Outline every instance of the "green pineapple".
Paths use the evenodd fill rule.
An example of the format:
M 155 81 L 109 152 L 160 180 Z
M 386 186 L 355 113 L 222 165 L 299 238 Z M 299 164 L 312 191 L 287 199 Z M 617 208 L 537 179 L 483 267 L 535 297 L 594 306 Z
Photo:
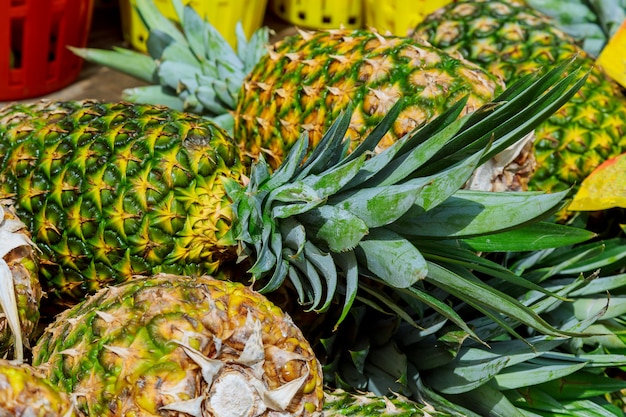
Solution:
M 229 137 L 215 126 L 197 117 L 151 106 L 86 102 L 46 102 L 9 106 L 0 111 L 1 196 L 18 202 L 17 211 L 32 233 L 46 261 L 42 262 L 41 273 L 52 299 L 62 297 L 59 301 L 71 303 L 107 284 L 128 279 L 134 275 L 161 272 L 172 272 L 190 274 L 213 273 L 224 260 L 236 257 L 236 249 L 226 236 L 233 218 L 221 179 L 229 176 L 241 182 L 246 171 L 239 161 L 238 150 Z
M 535 155 L 537 167 L 529 183 L 529 188 L 547 191 L 559 191 L 578 184 L 602 162 L 623 152 L 626 146 L 625 124 L 626 114 L 626 99 L 618 85 L 605 74 L 602 69 L 594 65 L 594 59 L 585 53 L 572 38 L 556 27 L 553 21 L 519 1 L 510 2 L 496 1 L 464 0 L 449 5 L 431 14 L 415 28 L 414 37 L 427 40 L 433 44 L 451 53 L 457 53 L 500 77 L 508 84 L 531 72 L 538 71 L 578 56 L 580 68 L 590 72 L 589 78 L 574 98 L 560 109 L 547 122 L 536 128 Z

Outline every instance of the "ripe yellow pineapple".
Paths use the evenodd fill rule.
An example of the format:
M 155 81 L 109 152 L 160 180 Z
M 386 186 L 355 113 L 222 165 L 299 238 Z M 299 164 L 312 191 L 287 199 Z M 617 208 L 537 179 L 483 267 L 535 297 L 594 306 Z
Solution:
M 13 348 L 13 357 L 19 360 L 23 359 L 23 348 L 25 343 L 28 347 L 28 338 L 32 335 L 39 320 L 39 309 L 42 291 L 38 275 L 38 263 L 37 250 L 30 238 L 30 234 L 25 224 L 21 222 L 9 201 L 0 201 L 0 305 L 2 314 L 0 316 L 0 354 L 4 356 Z
M 33 363 L 45 371 L 50 381 L 73 395 L 80 411 L 89 416 L 155 415 L 230 416 L 313 416 L 321 414 L 323 396 L 321 367 L 308 343 L 292 320 L 263 296 L 240 284 L 203 277 L 195 278 L 162 274 L 153 277 L 141 278 L 103 289 L 80 304 L 60 314 L 48 328 L 33 350 Z
M 73 404 L 70 396 L 63 392 L 45 378 L 45 374 L 42 370 L 22 363 L 0 359 L 0 415 L 4 416 L 25 417 L 35 416 L 40 417 L 74 417 L 79 415 Z
M 265 153 L 273 164 L 278 164 L 303 130 L 307 130 L 313 145 L 318 143 L 323 133 L 344 109 L 353 102 L 355 107 L 349 131 L 353 140 L 358 141 L 374 128 L 400 97 L 404 97 L 403 107 L 393 127 L 382 140 L 378 149 L 386 148 L 397 139 L 440 114 L 465 95 L 470 95 L 464 113 L 471 113 L 495 97 L 503 89 L 500 83 L 478 67 L 461 59 L 454 58 L 427 43 L 394 36 L 384 36 L 373 31 L 336 29 L 328 31 L 304 32 L 286 38 L 270 46 L 267 54 L 262 57 L 245 79 L 239 94 L 234 115 L 235 121 L 234 135 L 240 142 L 242 149 L 254 156 Z
M 590 72 L 588 79 L 576 95 L 550 118 L 536 129 L 535 154 L 537 167 L 529 183 L 531 189 L 550 191 L 562 190 L 578 184 L 602 162 L 623 152 L 626 148 L 626 98 L 618 85 L 606 75 L 602 69 L 594 64 L 594 59 L 581 49 L 572 38 L 559 29 L 551 19 L 518 0 L 508 1 L 461 0 L 440 9 L 429 16 L 415 27 L 414 37 L 426 40 L 450 53 L 457 53 L 503 79 L 507 85 L 529 73 L 540 71 L 578 56 L 578 67 Z
M 239 284 L 220 281 L 206 276 L 197 278 L 161 274 L 153 277 L 145 277 L 100 291 L 80 304 L 60 314 L 48 328 L 34 350 L 36 367 L 31 367 L 0 363 L 0 398 L 12 396 L 6 408 L 29 407 L 36 413 L 47 412 L 46 416 L 60 416 L 58 409 L 64 407 L 67 417 L 77 414 L 87 416 L 120 416 L 124 415 L 161 416 L 169 415 L 230 417 L 235 416 L 364 416 L 375 412 L 381 416 L 450 416 L 427 405 L 419 404 L 401 396 L 386 397 L 365 393 L 349 393 L 341 390 L 323 391 L 321 368 L 309 344 L 287 315 L 261 295 Z

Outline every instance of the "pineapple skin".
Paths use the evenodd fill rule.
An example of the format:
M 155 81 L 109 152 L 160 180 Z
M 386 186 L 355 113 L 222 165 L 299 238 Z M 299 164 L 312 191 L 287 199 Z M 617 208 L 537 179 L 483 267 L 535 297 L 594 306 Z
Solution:
M 527 74 L 549 68 L 578 55 L 582 74 L 589 72 L 588 78 L 576 96 L 536 129 L 534 153 L 537 166 L 529 181 L 529 188 L 549 192 L 560 191 L 578 184 L 592 172 L 600 163 L 623 152 L 626 148 L 626 98 L 618 85 L 599 67 L 594 65 L 594 59 L 577 46 L 573 39 L 555 26 L 551 19 L 518 0 L 506 2 L 502 1 L 466 0 L 453 3 L 434 12 L 416 26 L 413 37 L 426 40 L 450 53 L 458 53 L 499 77 L 508 85 Z
M 48 304 L 70 305 L 106 285 L 124 281 L 136 275 L 149 275 L 160 272 L 191 274 L 213 273 L 219 266 L 236 257 L 235 248 L 226 236 L 232 220 L 229 202 L 220 178 L 227 177 L 240 181 L 245 170 L 239 159 L 238 147 L 222 130 L 198 116 L 180 113 L 160 106 L 83 101 L 79 102 L 44 102 L 12 105 L 0 110 L 0 198 L 13 200 L 17 213 L 33 234 L 32 238 L 41 250 L 41 275 L 44 288 L 49 294 Z
M 74 417 L 79 415 L 72 404 L 70 397 L 46 380 L 42 371 L 28 365 L 0 359 L 0 415 L 20 417 L 34 416 L 43 417 Z
M 37 249 L 31 240 L 30 233 L 18 217 L 13 206 L 9 205 L 7 201 L 0 201 L 1 213 L 4 213 L 4 218 L 0 218 L 0 232 L 15 233 L 23 235 L 27 244 L 14 248 L 5 255 L 3 259 L 6 263 L 12 276 L 17 308 L 17 313 L 20 323 L 23 338 L 27 344 L 29 339 L 33 336 L 40 318 L 40 305 L 43 294 L 42 288 L 39 278 L 39 255 Z M 5 312 L 0 317 L 0 355 L 4 357 L 14 346 L 14 336 L 11 330 Z
M 440 114 L 465 95 L 470 95 L 464 113 L 474 111 L 500 93 L 504 84 L 473 63 L 449 55 L 423 41 L 400 37 L 384 36 L 374 31 L 337 29 L 328 31 L 306 32 L 287 37 L 271 46 L 245 79 L 237 100 L 234 133 L 244 152 L 255 159 L 261 153 L 276 167 L 303 130 L 307 131 L 313 146 L 317 144 L 326 130 L 342 111 L 352 104 L 354 108 L 349 134 L 355 143 L 370 132 L 400 97 L 404 97 L 403 109 L 393 126 L 379 144 L 379 150 L 388 147 L 393 141 Z
M 181 411 L 174 404 L 201 398 L 194 411 L 207 412 L 209 406 L 216 408 L 216 398 L 226 397 L 225 407 L 232 407 L 233 389 L 219 388 L 232 374 L 243 376 L 255 383 L 239 388 L 234 398 L 243 397 L 248 388 L 257 389 L 259 383 L 271 390 L 299 380 L 299 388 L 283 410 L 278 411 L 269 404 L 267 410 L 257 410 L 260 416 L 280 416 L 287 415 L 312 416 L 320 414 L 324 395 L 322 387 L 322 370 L 309 344 L 289 316 L 261 295 L 238 283 L 224 281 L 205 276 L 196 278 L 161 274 L 151 277 L 139 278 L 103 289 L 80 304 L 63 312 L 49 325 L 33 350 L 33 363 L 45 371 L 51 382 L 75 396 L 78 409 L 86 415 L 101 416 L 132 415 L 179 415 L 164 410 Z M 224 366 L 214 372 L 212 384 L 206 381 L 203 363 L 193 358 L 194 352 L 208 361 L 220 361 Z M 260 332 L 257 336 L 262 343 L 260 350 L 254 351 L 247 343 L 255 337 L 253 322 L 258 322 Z

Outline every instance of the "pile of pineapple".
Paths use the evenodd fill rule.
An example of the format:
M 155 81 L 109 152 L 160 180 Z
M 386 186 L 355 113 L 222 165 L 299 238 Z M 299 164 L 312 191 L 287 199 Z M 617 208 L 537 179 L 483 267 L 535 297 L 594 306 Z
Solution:
M 129 51 L 76 50 L 86 58 L 138 76 L 154 84 L 127 92 L 130 102 L 62 101 L 16 104 L 0 109 L 0 256 L 1 308 L 0 414 L 22 416 L 300 416 L 367 415 L 442 416 L 623 416 L 621 392 L 626 364 L 624 238 L 618 235 L 601 240 L 578 218 L 563 225 L 570 190 L 604 160 L 622 152 L 625 146 L 626 100 L 619 89 L 570 38 L 539 13 L 520 2 L 460 0 L 430 15 L 409 37 L 388 36 L 370 30 L 303 32 L 270 45 L 266 28 L 247 40 L 239 29 L 237 52 L 190 8 L 174 0 L 182 19 L 180 29 L 161 15 L 150 0 L 137 0 L 138 11 L 151 29 L 147 56 Z

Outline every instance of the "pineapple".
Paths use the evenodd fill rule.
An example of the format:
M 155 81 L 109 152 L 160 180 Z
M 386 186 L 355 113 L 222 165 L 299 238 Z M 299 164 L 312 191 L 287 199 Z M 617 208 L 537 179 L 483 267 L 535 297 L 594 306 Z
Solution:
M 6 416 L 25 417 L 35 416 L 48 417 L 74 417 L 79 415 L 76 410 L 69 395 L 61 391 L 45 378 L 44 374 L 41 370 L 25 364 L 0 359 L 0 415 Z
M 571 97 L 582 82 L 573 83 L 576 72 L 559 82 L 567 64 L 534 81 L 529 79 L 508 90 L 493 104 L 461 118 L 468 98 L 460 100 L 440 116 L 378 154 L 372 152 L 402 111 L 402 103 L 395 104 L 381 123 L 352 153 L 347 153 L 351 111 L 343 113 L 311 154 L 306 133 L 298 140 L 282 165 L 273 172 L 263 158 L 249 170 L 241 161 L 236 144 L 224 132 L 203 118 L 161 107 L 125 103 L 45 102 L 8 106 L 0 112 L 0 197 L 14 200 L 19 215 L 28 226 L 42 252 L 41 269 L 50 308 L 71 305 L 103 286 L 161 272 L 182 275 L 211 275 L 238 280 L 251 279 L 257 290 L 268 294 L 287 284 L 294 290 L 301 307 L 318 312 L 339 308 L 338 323 L 349 313 L 364 276 L 383 286 L 408 290 L 408 296 L 430 304 L 472 334 L 451 308 L 411 288 L 424 280 L 478 306 L 487 306 L 503 313 L 521 315 L 529 326 L 557 335 L 520 305 L 497 304 L 499 293 L 470 281 L 448 281 L 434 262 L 425 260 L 424 253 L 438 252 L 441 242 L 462 243 L 476 250 L 513 250 L 557 246 L 591 238 L 592 233 L 572 228 L 558 229 L 538 221 L 561 205 L 565 193 L 496 193 L 460 190 L 477 167 L 517 141 Z
M 17 202 L 19 215 L 28 225 L 46 261 L 41 264 L 41 272 L 50 296 L 71 304 L 104 285 L 124 280 L 136 275 L 164 272 L 191 274 L 213 273 L 222 261 L 237 257 L 233 243 L 226 237 L 232 218 L 230 202 L 219 179 L 227 176 L 242 182 L 245 170 L 238 157 L 238 149 L 221 130 L 199 118 L 160 107 L 120 104 L 85 102 L 47 102 L 10 106 L 0 112 L 1 195 Z
M 31 240 L 26 225 L 19 220 L 13 206 L 6 200 L 0 202 L 0 282 L 2 286 L 0 293 L 0 306 L 3 313 L 0 317 L 0 354 L 5 356 L 11 348 L 14 356 L 17 360 L 22 360 L 24 356 L 23 348 L 33 334 L 39 320 L 39 308 L 42 295 L 42 290 L 38 275 L 38 264 L 37 249 Z
M 626 148 L 626 99 L 618 85 L 606 75 L 602 69 L 594 65 L 594 60 L 576 45 L 575 41 L 555 26 L 550 19 L 518 0 L 510 2 L 499 1 L 463 0 L 440 9 L 429 16 L 415 28 L 413 37 L 426 40 L 452 54 L 457 53 L 500 77 L 508 84 L 529 73 L 547 68 L 576 56 L 580 57 L 579 64 L 585 71 L 590 71 L 589 78 L 574 98 L 560 109 L 547 122 L 536 128 L 535 155 L 537 167 L 529 182 L 530 189 L 549 191 L 563 190 L 581 182 L 587 176 L 602 162 L 623 152 Z
M 255 159 L 261 154 L 276 168 L 302 132 L 308 132 L 312 146 L 318 143 L 324 132 L 341 111 L 355 104 L 350 129 L 353 147 L 370 132 L 399 98 L 404 97 L 402 113 L 376 150 L 382 150 L 414 128 L 430 120 L 464 96 L 470 95 L 463 113 L 470 113 L 489 101 L 502 91 L 503 83 L 470 62 L 451 56 L 424 42 L 401 37 L 385 36 L 371 30 L 335 30 L 316 32 L 301 32 L 268 46 L 269 38 L 267 28 L 259 29 L 248 42 L 239 27 L 238 48 L 236 52 L 210 24 L 202 20 L 192 8 L 179 6 L 182 31 L 171 24 L 149 0 L 139 0 L 136 7 L 150 28 L 149 56 L 126 50 L 72 49 L 86 59 L 135 76 L 153 85 L 126 90 L 123 97 L 133 102 L 162 104 L 177 109 L 203 114 L 233 133 L 245 155 Z M 525 190 L 528 175 L 534 164 L 529 137 L 495 161 L 475 183 L 475 188 L 494 190 Z
M 318 415 L 323 400 L 323 416 L 362 416 L 376 413 L 382 416 L 434 416 L 448 417 L 454 414 L 437 411 L 432 405 L 420 404 L 400 395 L 378 396 L 371 393 L 350 393 L 339 389 L 321 391 L 321 368 L 308 343 L 288 316 L 262 296 L 237 283 L 226 282 L 207 277 L 195 278 L 162 274 L 103 289 L 77 306 L 63 312 L 47 329 L 35 348 L 35 368 L 22 368 L 45 379 L 50 388 L 40 396 L 52 403 L 65 392 L 74 399 L 77 410 L 81 415 L 166 415 L 170 412 L 178 412 L 182 415 L 255 415 Z M 11 377 L 5 386 L 8 391 L 22 384 Z
M 325 130 L 344 108 L 353 103 L 355 108 L 348 132 L 356 142 L 372 130 L 400 97 L 405 98 L 402 110 L 391 129 L 379 144 L 379 150 L 386 148 L 396 140 L 441 113 L 465 95 L 469 96 L 464 113 L 472 112 L 495 97 L 501 91 L 501 85 L 487 73 L 466 61 L 454 58 L 423 42 L 414 42 L 406 38 L 381 35 L 373 31 L 336 30 L 315 32 L 302 32 L 274 44 L 247 76 L 240 90 L 235 111 L 234 135 L 240 142 L 242 149 L 254 156 L 264 153 L 269 160 L 277 164 L 284 158 L 285 150 L 291 147 L 304 128 L 308 132 L 312 145 L 317 145 Z
M 263 416 L 320 416 L 323 397 L 321 367 L 301 332 L 285 314 L 261 295 L 239 284 L 203 276 L 194 278 L 161 274 L 153 277 L 139 278 L 114 287 L 105 288 L 78 305 L 63 312 L 45 331 L 33 350 L 33 363 L 46 371 L 49 380 L 74 396 L 78 409 L 86 415 L 101 416 L 136 415 L 170 415 Z

